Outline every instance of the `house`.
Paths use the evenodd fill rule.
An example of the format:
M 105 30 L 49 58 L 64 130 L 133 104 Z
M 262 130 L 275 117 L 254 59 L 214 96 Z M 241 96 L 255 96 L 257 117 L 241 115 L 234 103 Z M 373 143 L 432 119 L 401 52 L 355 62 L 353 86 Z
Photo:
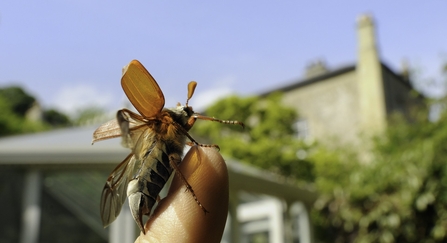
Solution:
M 300 118 L 296 123 L 297 137 L 332 143 L 335 138 L 338 144 L 350 144 L 359 142 L 362 135 L 367 136 L 383 131 L 387 125 L 387 120 L 391 114 L 398 112 L 411 119 L 413 108 L 423 105 L 421 97 L 416 95 L 408 78 L 408 71 L 405 66 L 401 73 L 394 72 L 385 64 L 381 62 L 375 36 L 375 29 L 372 17 L 363 14 L 358 20 L 357 24 L 358 46 L 358 60 L 356 64 L 351 65 L 332 70 L 328 70 L 324 63 L 319 61 L 308 66 L 305 78 L 294 82 L 288 85 L 263 93 L 263 96 L 279 91 L 283 92 L 283 102 L 287 105 L 295 108 Z

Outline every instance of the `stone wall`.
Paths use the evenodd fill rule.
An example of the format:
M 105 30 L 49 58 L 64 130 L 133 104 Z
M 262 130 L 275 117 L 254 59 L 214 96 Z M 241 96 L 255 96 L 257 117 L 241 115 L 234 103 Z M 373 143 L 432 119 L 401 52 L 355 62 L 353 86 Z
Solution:
M 330 140 L 335 138 L 344 143 L 356 141 L 359 130 L 359 113 L 358 90 L 355 71 L 351 71 L 346 73 L 339 75 L 292 90 L 285 93 L 283 98 L 284 104 L 295 108 L 299 115 L 300 119 L 304 119 L 308 123 L 310 139 L 320 140 Z

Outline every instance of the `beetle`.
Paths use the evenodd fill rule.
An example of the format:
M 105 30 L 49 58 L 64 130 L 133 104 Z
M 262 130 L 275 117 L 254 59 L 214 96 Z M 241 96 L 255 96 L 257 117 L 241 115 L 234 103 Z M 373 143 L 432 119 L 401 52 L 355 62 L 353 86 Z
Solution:
M 179 102 L 175 108 L 164 108 L 165 102 L 163 93 L 154 78 L 138 60 L 133 60 L 123 68 L 123 75 L 121 79 L 121 85 L 126 95 L 139 114 L 123 108 L 117 112 L 116 118 L 103 124 L 94 131 L 92 143 L 103 140 L 122 136 L 122 145 L 130 149 L 131 153 L 112 171 L 106 182 L 102 192 L 100 204 L 100 213 L 104 228 L 110 225 L 118 216 L 127 196 L 131 213 L 141 231 L 145 234 L 143 215 L 149 216 L 153 207 L 158 200 L 160 192 L 173 172 L 178 175 L 200 208 L 206 213 L 206 209 L 197 198 L 192 188 L 178 168 L 182 160 L 184 145 L 194 145 L 220 148 L 216 145 L 200 144 L 194 140 L 188 132 L 193 126 L 197 119 L 214 121 L 226 124 L 236 124 L 244 127 L 243 122 L 222 120 L 211 117 L 204 116 L 194 112 L 192 108 L 188 103 L 194 93 L 197 83 L 192 80 L 188 85 L 188 92 L 186 104 L 182 106 Z

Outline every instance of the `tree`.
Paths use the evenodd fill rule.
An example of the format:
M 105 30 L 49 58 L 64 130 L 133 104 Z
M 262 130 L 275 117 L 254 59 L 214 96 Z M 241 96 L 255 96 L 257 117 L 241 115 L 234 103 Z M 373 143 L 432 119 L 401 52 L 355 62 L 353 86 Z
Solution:
M 10 104 L 4 97 L 0 96 L 0 136 L 2 136 L 15 133 L 19 133 L 20 131 L 20 124 L 21 118 L 12 111 L 12 108 Z
M 194 131 L 197 135 L 210 138 L 212 142 L 219 145 L 223 154 L 250 164 L 266 169 L 278 172 L 286 176 L 292 176 L 301 180 L 313 181 L 312 164 L 302 155 L 299 159 L 297 154 L 300 150 L 304 155 L 311 146 L 296 138 L 293 124 L 297 119 L 297 114 L 293 109 L 282 105 L 281 100 L 282 97 L 280 93 L 274 93 L 265 98 L 255 97 L 248 97 L 244 98 L 236 96 L 230 96 L 219 101 L 207 109 L 205 113 L 209 116 L 227 120 L 238 120 L 245 123 L 245 130 L 238 126 L 224 125 L 211 122 L 197 122 Z
M 50 109 L 48 110 L 44 110 L 43 113 L 43 120 L 47 123 L 53 127 L 60 127 L 67 126 L 71 124 L 71 122 L 68 116 L 54 109 Z
M 434 101 L 427 100 L 427 103 L 436 104 L 437 112 L 441 112 L 439 118 L 436 114 L 429 117 L 427 110 L 420 110 L 418 118 L 410 123 L 400 115 L 394 115 L 390 121 L 385 134 L 378 136 L 372 141 L 373 149 L 368 154 L 370 158 L 368 163 L 362 163 L 360 158 L 364 155 L 364 151 L 353 151 L 348 148 L 341 148 L 331 151 L 319 148 L 318 152 L 312 154 L 311 159 L 314 163 L 317 189 L 320 193 L 320 197 L 315 204 L 315 209 L 312 213 L 317 232 L 316 236 L 323 242 L 447 242 L 447 164 L 445 160 L 447 156 L 447 100 L 445 97 Z M 447 64 L 443 65 L 444 85 L 447 78 Z
M 30 108 L 32 108 L 36 101 L 34 97 L 27 93 L 21 88 L 17 86 L 12 86 L 10 87 L 0 88 L 0 136 L 41 131 L 49 129 L 53 127 L 67 126 L 70 125 L 69 117 L 53 109 L 43 111 L 42 116 L 42 121 L 33 121 L 27 119 L 26 115 Z
M 11 87 L 7 87 L 0 89 L 0 96 L 4 98 L 3 102 L 7 103 L 11 110 L 16 114 L 23 117 L 27 111 L 31 108 L 34 102 L 36 101 L 34 97 L 33 97 L 27 93 L 21 88 L 17 86 L 9 86 Z
M 447 116 L 443 116 L 440 120 L 434 123 L 427 120 L 426 112 L 418 121 L 410 124 L 402 118 L 395 118 L 384 136 L 373 141 L 375 146 L 371 153 L 372 159 L 370 163 L 361 163 L 358 157 L 359 153 L 353 153 L 342 150 L 316 153 L 313 158 L 315 163 L 316 184 L 321 195 L 316 204 L 316 210 L 312 213 L 320 233 L 315 234 L 324 240 L 334 242 L 447 242 L 447 164 L 445 160 L 447 153 Z

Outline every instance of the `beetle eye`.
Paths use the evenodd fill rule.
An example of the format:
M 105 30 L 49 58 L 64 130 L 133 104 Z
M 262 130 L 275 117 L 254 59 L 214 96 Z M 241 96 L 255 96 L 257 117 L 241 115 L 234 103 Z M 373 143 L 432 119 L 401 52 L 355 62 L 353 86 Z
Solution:
M 188 106 L 184 106 L 183 109 L 184 113 L 185 111 L 187 115 L 188 113 L 188 116 L 193 114 L 194 113 L 192 109 L 192 107 Z

